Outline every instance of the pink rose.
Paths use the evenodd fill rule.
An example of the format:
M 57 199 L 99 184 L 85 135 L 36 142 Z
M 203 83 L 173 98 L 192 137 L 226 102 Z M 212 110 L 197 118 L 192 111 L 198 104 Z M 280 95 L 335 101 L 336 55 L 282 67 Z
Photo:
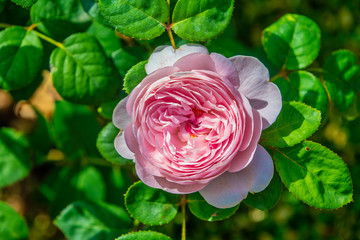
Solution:
M 268 70 L 257 58 L 245 56 L 236 56 L 228 59 L 217 53 L 209 54 L 207 49 L 200 45 L 186 44 L 175 50 L 170 46 L 159 46 L 150 57 L 146 67 L 147 77 L 124 99 L 116 107 L 113 114 L 113 123 L 121 130 L 115 141 L 115 146 L 119 154 L 128 159 L 134 159 L 137 174 L 142 181 L 149 186 L 178 194 L 186 194 L 198 191 L 208 203 L 218 208 L 227 208 L 235 206 L 243 200 L 249 192 L 260 192 L 268 185 L 273 175 L 273 161 L 264 148 L 258 144 L 261 132 L 275 121 L 282 107 L 282 101 L 280 92 L 276 85 L 270 82 Z

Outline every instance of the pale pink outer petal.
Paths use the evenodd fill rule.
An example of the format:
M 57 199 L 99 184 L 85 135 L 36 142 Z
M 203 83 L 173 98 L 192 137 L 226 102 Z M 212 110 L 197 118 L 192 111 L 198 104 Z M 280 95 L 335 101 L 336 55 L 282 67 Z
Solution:
M 226 77 L 233 85 L 236 89 L 238 89 L 240 84 L 238 74 L 234 66 L 230 60 L 222 55 L 221 55 L 217 53 L 211 53 L 210 56 L 214 62 L 215 64 L 216 72 L 222 76 Z
M 203 70 L 201 71 L 208 70 L 216 73 L 216 69 L 215 64 L 210 55 L 202 53 L 194 53 L 183 57 L 177 61 L 175 62 L 173 66 L 179 68 L 179 71 L 184 72 L 185 72 L 193 70 Z
M 252 160 L 257 149 L 258 143 L 261 135 L 262 129 L 262 123 L 260 114 L 254 109 L 253 108 L 253 113 L 254 129 L 253 134 L 250 143 L 246 149 L 242 151 L 239 151 L 234 157 L 228 170 L 230 172 L 237 172 L 243 169 L 249 165 Z
M 263 120 L 263 129 L 264 129 L 271 125 L 276 119 L 282 107 L 282 99 L 280 91 L 278 87 L 274 84 L 269 81 L 269 73 L 266 67 L 256 58 L 248 56 L 235 56 L 230 58 L 230 60 L 236 68 L 240 80 L 240 84 L 239 91 L 245 95 L 249 99 L 250 103 L 254 108 L 258 110 Z
M 240 203 L 246 197 L 249 192 L 259 192 L 265 189 L 271 181 L 274 170 L 272 159 L 263 147 L 259 145 L 252 161 L 245 169 L 235 173 L 231 173 L 227 172 L 212 181 L 203 189 L 199 191 L 200 193 L 209 204 L 218 208 L 228 208 L 233 207 Z
M 145 183 L 147 185 L 154 188 L 161 189 L 168 192 L 176 194 L 186 194 L 196 192 L 202 189 L 207 185 L 205 184 L 194 184 L 186 185 L 178 184 L 168 181 L 166 178 L 162 177 L 155 176 L 148 173 L 147 172 L 140 164 L 136 164 L 135 166 L 136 168 L 136 172 L 141 181 Z
M 131 122 L 131 118 L 126 109 L 126 104 L 128 100 L 129 96 L 127 96 L 118 103 L 113 112 L 112 118 L 113 122 L 113 123 L 117 128 L 122 129 L 124 130 L 129 123 Z
M 161 68 L 172 66 L 176 61 L 185 56 L 194 53 L 200 53 L 209 54 L 208 49 L 202 46 L 203 45 L 193 44 L 185 44 L 178 48 L 179 49 L 174 50 L 172 46 L 161 46 L 157 47 L 151 55 L 148 62 L 145 67 L 147 74 L 149 74 Z
M 113 112 L 113 124 L 121 130 L 115 139 L 114 144 L 115 148 L 120 155 L 125 158 L 130 159 L 134 159 L 134 154 L 127 146 L 125 138 L 125 129 L 131 122 L 131 118 L 127 112 L 126 109 L 126 104 L 128 99 L 128 95 L 127 97 L 121 100 L 115 108 Z

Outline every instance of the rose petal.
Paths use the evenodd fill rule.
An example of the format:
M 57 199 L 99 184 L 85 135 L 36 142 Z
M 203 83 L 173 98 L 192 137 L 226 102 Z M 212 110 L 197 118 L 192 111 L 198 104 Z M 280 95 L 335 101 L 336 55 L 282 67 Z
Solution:
M 134 154 L 129 148 L 125 139 L 126 138 L 125 135 L 126 135 L 124 130 L 121 130 L 115 139 L 114 144 L 115 148 L 119 154 L 123 157 L 127 159 L 133 159 L 135 158 Z M 130 123 L 129 126 L 131 125 Z
M 192 44 L 186 44 L 175 50 L 174 50 L 172 46 L 161 46 L 157 47 L 151 55 L 148 62 L 145 67 L 147 74 L 149 74 L 161 68 L 172 66 L 179 59 L 189 54 L 196 53 L 201 53 L 208 54 L 208 50 L 204 47 L 202 45 Z
M 237 71 L 240 80 L 240 84 L 239 91 L 245 95 L 249 100 L 252 106 L 253 107 L 258 110 L 263 120 L 263 129 L 264 129 L 271 125 L 276 119 L 281 109 L 282 105 L 282 100 L 280 91 L 277 86 L 269 81 L 269 73 L 267 69 L 257 58 L 246 56 L 236 56 L 229 59 L 234 65 Z
M 174 63 L 174 67 L 177 67 L 182 72 L 194 70 L 208 70 L 214 72 L 216 72 L 215 64 L 210 55 L 202 53 L 194 53 L 183 57 L 176 62 Z
M 235 173 L 231 173 L 227 172 L 212 181 L 203 189 L 199 191 L 200 193 L 208 203 L 218 208 L 228 208 L 233 207 L 240 203 L 246 197 L 249 192 L 258 192 L 264 190 L 271 180 L 274 171 L 272 159 L 263 147 L 259 145 L 255 154 L 253 161 L 243 170 Z
M 243 151 L 239 151 L 235 156 L 232 161 L 229 169 L 227 170 L 230 172 L 237 172 L 249 165 L 249 164 L 252 160 L 257 149 L 258 143 L 259 140 L 261 135 L 262 130 L 262 123 L 260 115 L 256 110 L 253 110 L 254 128 L 254 130 L 251 141 L 247 148 Z
M 147 173 L 147 172 L 140 164 L 136 164 L 135 166 L 136 168 L 136 172 L 141 181 L 147 185 L 154 188 L 161 189 L 168 192 L 176 194 L 186 194 L 196 192 L 202 189 L 207 185 L 205 184 L 197 184 L 183 185 L 174 183 L 169 181 L 165 178 L 152 175 Z
M 134 103 L 136 99 L 140 93 L 145 87 L 158 80 L 163 78 L 168 77 L 179 70 L 178 68 L 170 67 L 166 67 L 161 69 L 160 69 L 155 72 L 152 73 L 143 79 L 132 91 L 129 96 L 126 107 L 128 113 L 131 117 L 133 111 Z
M 225 77 L 231 82 L 236 89 L 238 89 L 240 84 L 238 74 L 234 66 L 230 60 L 222 55 L 215 53 L 211 53 L 210 56 L 214 62 L 215 64 L 216 72 Z
M 131 118 L 126 109 L 126 104 L 128 100 L 129 96 L 127 96 L 118 103 L 113 112 L 112 118 L 113 120 L 113 124 L 118 128 L 124 130 L 129 123 L 131 122 Z

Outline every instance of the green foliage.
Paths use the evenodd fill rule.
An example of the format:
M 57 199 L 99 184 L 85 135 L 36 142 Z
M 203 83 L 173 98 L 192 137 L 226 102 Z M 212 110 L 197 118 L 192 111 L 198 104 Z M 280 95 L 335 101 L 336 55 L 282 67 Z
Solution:
M 231 19 L 234 4 L 234 0 L 225 0 L 221 1 L 211 0 L 200 1 L 202 2 L 187 0 L 180 0 L 176 3 L 172 18 L 173 23 L 172 28 L 176 34 L 182 38 L 193 41 L 204 41 L 212 38 L 218 35 L 225 30 Z
M 101 155 L 107 160 L 115 164 L 123 164 L 130 163 L 133 161 L 124 158 L 118 154 L 114 146 L 114 140 L 117 135 L 118 135 L 119 131 L 113 124 L 114 123 L 110 122 L 102 129 L 98 136 L 97 140 L 96 145 Z
M 285 186 L 297 197 L 311 206 L 324 209 L 336 209 L 352 201 L 353 192 L 351 178 L 348 170 L 343 160 L 330 150 L 316 143 L 305 141 L 304 142 L 289 148 L 279 149 L 274 149 L 274 155 L 276 168 Z
M 0 88 L 7 90 L 12 90 L 21 88 L 31 83 L 39 72 L 43 53 L 42 44 L 34 32 L 27 32 L 24 28 L 15 26 L 6 29 L 0 32 Z
M 109 22 L 104 18 L 100 12 L 100 10 L 98 4 L 98 0 L 81 0 L 81 2 L 83 6 L 84 9 L 88 14 L 94 21 L 94 23 L 96 22 L 111 28 L 111 26 Z
M 52 54 L 50 60 L 52 67 L 51 71 L 53 79 L 54 86 L 62 97 L 67 100 L 77 103 L 90 104 L 96 104 L 105 102 L 110 100 L 114 97 L 120 86 L 119 77 L 109 58 L 107 58 L 96 39 L 90 35 L 83 33 L 79 33 L 71 36 L 64 41 L 64 47 L 55 49 Z
M 79 32 L 85 31 L 90 24 L 90 18 L 84 10 L 79 0 L 38 0 L 31 8 L 30 14 L 32 22 L 38 24 L 37 27 L 43 32 L 50 36 L 54 37 L 55 39 L 62 40 L 74 33 Z
M 356 62 L 356 58 L 353 53 L 347 50 L 339 50 L 334 52 L 327 58 L 323 67 L 325 71 L 324 75 L 325 83 L 331 98 L 336 106 L 340 111 L 345 112 L 349 109 L 354 100 L 355 94 L 355 89 L 352 83 L 358 79 L 355 79 L 359 71 L 359 67 Z
M 312 63 L 318 55 L 320 48 L 321 33 L 317 24 L 307 17 L 295 14 L 287 14 L 276 22 L 264 30 L 263 33 L 262 42 L 265 50 L 270 60 L 279 67 L 283 66 L 287 69 L 292 70 L 301 69 L 306 67 Z
M 57 148 L 61 150 L 70 158 L 74 159 L 83 156 L 87 156 L 94 157 L 98 156 L 96 148 L 96 138 L 101 128 L 95 118 L 95 113 L 88 108 L 84 106 L 72 104 L 64 101 L 57 101 L 56 103 L 54 116 L 52 124 L 54 131 L 54 138 Z
M 100 115 L 106 119 L 111 120 L 112 118 L 113 111 L 116 106 L 119 102 L 119 100 L 117 100 L 113 101 L 107 102 L 101 105 L 97 110 Z
M 5 5 L 6 0 L 0 0 L 0 13 L 1 13 Z
M 327 94 L 322 84 L 318 78 L 311 73 L 303 70 L 299 70 L 291 73 L 286 79 L 282 77 L 276 78 L 273 82 L 278 86 L 281 91 L 283 101 L 299 101 L 311 106 L 321 111 L 323 117 L 327 111 L 328 99 Z
M 318 128 L 320 124 L 321 120 L 321 113 L 317 110 L 310 107 L 302 103 L 294 102 L 284 102 L 282 109 L 276 121 L 270 127 L 263 131 L 261 137 L 262 141 L 261 143 L 267 146 L 278 147 L 287 147 L 292 146 L 304 140 L 313 134 Z
M 274 173 L 273 177 L 271 181 L 264 191 L 257 193 L 249 193 L 244 201 L 244 203 L 254 208 L 256 208 L 264 211 L 269 210 L 274 207 L 279 200 L 282 191 L 281 180 L 278 174 L 275 170 Z
M 121 43 L 119 39 L 117 37 L 114 31 L 104 26 L 97 22 L 93 22 L 87 30 L 86 32 L 90 34 L 96 38 L 99 42 L 107 56 L 110 57 L 112 53 L 116 51 L 121 48 Z
M 37 0 L 11 0 L 12 2 L 25 8 L 28 8 L 32 6 Z
M 151 231 L 141 231 L 139 232 L 132 232 L 128 234 L 122 236 L 116 239 L 117 240 L 171 240 L 169 237 L 163 234 L 157 232 Z
M 28 239 L 28 229 L 23 219 L 17 212 L 4 202 L 0 202 L 0 239 L 13 240 L 24 240 Z
M 59 170 L 52 171 L 41 186 L 40 190 L 51 203 L 50 214 L 54 216 L 58 215 L 62 209 L 63 209 L 69 204 L 75 201 L 83 200 L 90 201 L 105 201 L 105 182 L 99 171 L 95 167 L 89 166 L 82 169 L 78 167 L 71 168 L 69 167 L 65 167 Z
M 126 93 L 130 94 L 133 89 L 147 76 L 145 69 L 145 64 L 146 66 L 147 61 L 142 61 L 135 65 L 129 70 L 125 76 L 124 81 L 124 88 L 126 92 Z
M 29 153 L 29 143 L 23 134 L 14 130 L 10 128 L 0 128 L 0 157 L 0 176 L 0 187 L 8 186 L 22 179 L 28 175 L 31 167 L 31 161 Z
M 171 194 L 162 190 L 152 188 L 148 186 L 141 182 L 138 182 L 131 186 L 125 196 L 125 203 L 128 211 L 132 217 L 145 224 L 154 225 L 161 225 L 170 222 L 176 215 L 178 210 L 178 206 L 181 199 L 179 195 Z
M 208 204 L 198 192 L 195 193 L 191 194 L 190 194 L 188 198 L 189 208 L 192 213 L 193 214 L 198 218 L 209 222 L 223 220 L 228 218 L 234 214 L 238 210 L 239 206 L 239 205 L 236 206 L 231 208 L 221 209 L 214 207 L 213 206 Z
M 113 205 L 103 203 L 85 202 L 75 202 L 64 209 L 61 213 L 55 220 L 55 225 L 58 226 L 69 240 L 79 240 L 77 239 L 86 240 L 98 239 L 105 240 L 111 240 L 123 233 L 126 232 L 131 225 L 130 219 L 123 209 Z
M 122 78 L 124 78 L 129 69 L 131 69 L 131 67 L 138 63 L 139 60 L 132 54 L 128 52 L 123 49 L 118 49 L 117 51 L 113 52 L 111 56 L 114 63 L 117 68 L 119 73 Z
M 165 30 L 165 23 L 169 17 L 169 9 L 165 0 L 101 0 L 99 2 L 99 7 L 102 14 L 111 24 L 117 30 L 123 34 L 132 37 L 140 39 L 152 39 L 162 34 Z

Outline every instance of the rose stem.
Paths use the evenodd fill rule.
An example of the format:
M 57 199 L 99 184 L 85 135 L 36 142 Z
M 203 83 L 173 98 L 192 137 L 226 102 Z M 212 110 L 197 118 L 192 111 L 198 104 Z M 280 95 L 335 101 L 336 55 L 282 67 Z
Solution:
M 167 3 L 169 11 L 169 15 L 167 23 L 167 25 L 165 26 L 169 36 L 171 44 L 175 51 L 176 47 L 172 33 L 171 29 L 172 25 L 173 24 L 170 24 L 171 13 L 170 6 L 170 0 L 167 0 Z
M 186 203 L 186 195 L 184 195 L 183 194 L 181 203 L 182 213 L 183 218 L 182 225 L 182 235 L 181 240 L 186 240 L 186 211 L 185 207 Z

